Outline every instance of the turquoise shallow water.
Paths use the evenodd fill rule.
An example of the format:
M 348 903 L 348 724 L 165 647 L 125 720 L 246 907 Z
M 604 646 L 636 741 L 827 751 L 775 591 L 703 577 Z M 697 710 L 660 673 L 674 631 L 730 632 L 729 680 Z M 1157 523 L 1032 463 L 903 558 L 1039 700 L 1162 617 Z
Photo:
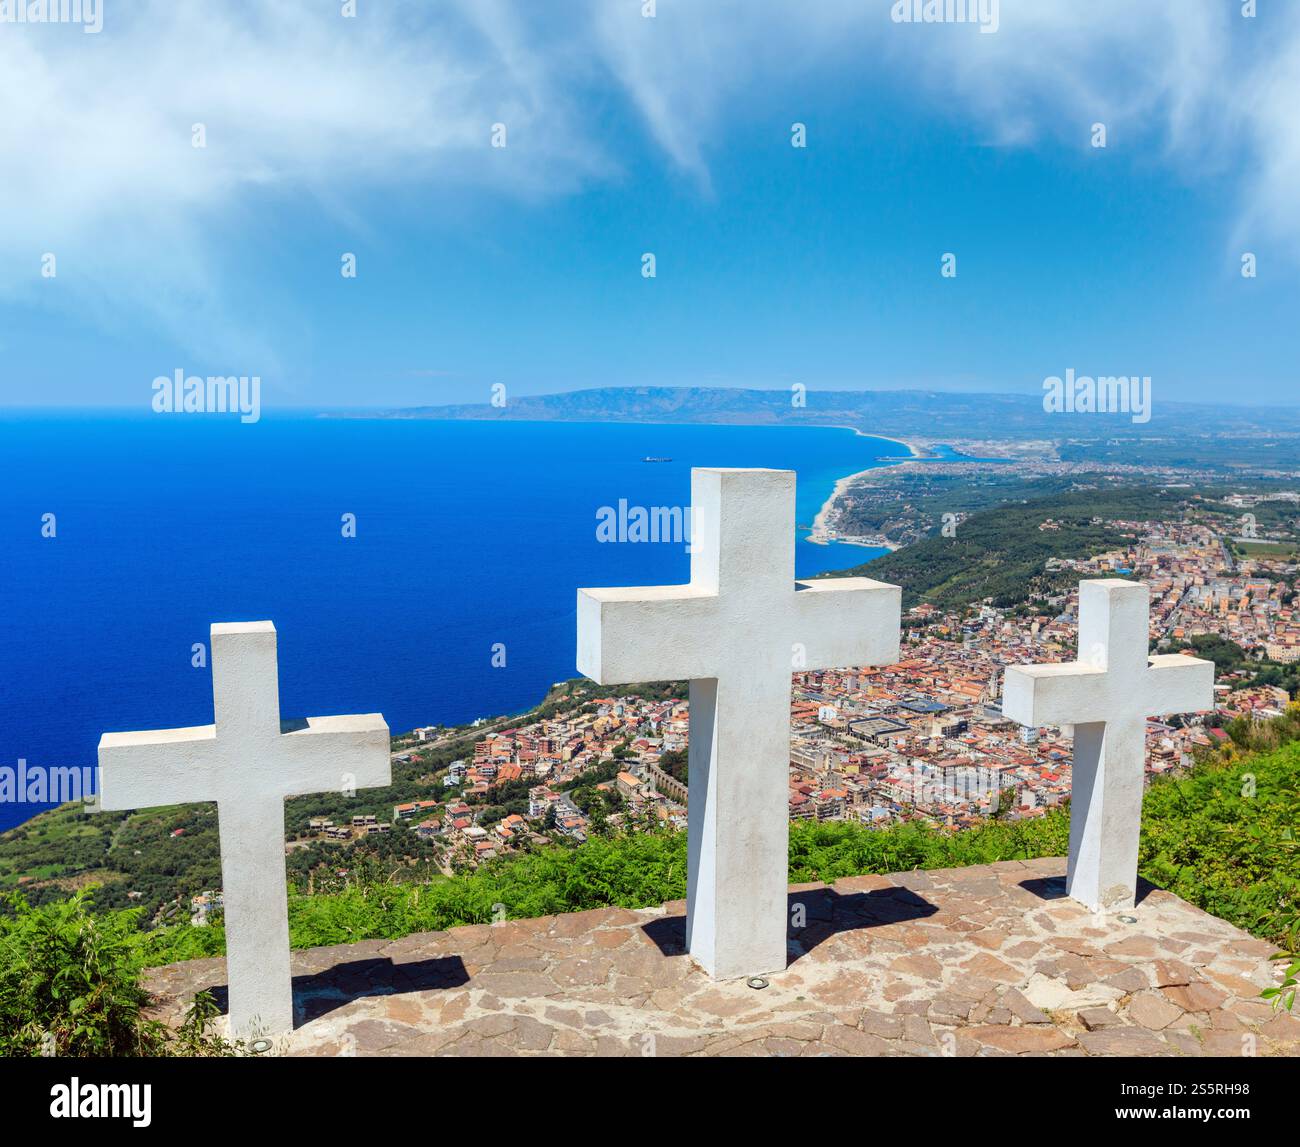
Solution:
M 272 619 L 278 630 L 283 715 L 380 711 L 394 730 L 522 710 L 554 681 L 574 675 L 574 590 L 579 586 L 685 582 L 690 558 L 679 543 L 603 545 L 595 539 L 596 511 L 603 505 L 687 505 L 691 465 L 790 467 L 799 473 L 797 521 L 809 526 L 839 477 L 906 455 L 900 444 L 833 429 L 328 419 L 268 415 L 252 426 L 213 416 L 0 416 L 0 539 L 0 764 L 91 766 L 102 731 L 204 724 L 212 720 L 210 672 L 190 666 L 192 643 L 206 642 L 211 621 Z M 801 531 L 796 560 L 799 576 L 856 565 L 879 552 L 854 546 L 809 544 Z M 0 829 L 37 811 L 30 806 L 0 803 Z M 41 537 L 42 514 L 56 514 L 57 537 Z M 344 513 L 356 515 L 356 538 L 340 536 Z M 506 645 L 506 667 L 491 667 L 491 646 Z

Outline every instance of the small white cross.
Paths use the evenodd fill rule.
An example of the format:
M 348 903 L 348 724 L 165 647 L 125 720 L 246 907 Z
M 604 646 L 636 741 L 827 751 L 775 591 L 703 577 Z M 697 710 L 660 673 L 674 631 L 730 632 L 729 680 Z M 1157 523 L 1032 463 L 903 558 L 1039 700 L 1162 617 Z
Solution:
M 269 1036 L 291 1031 L 293 1022 L 284 848 L 284 801 L 287 797 L 327 791 L 347 792 L 391 783 L 389 728 L 379 714 L 321 717 L 284 723 L 280 721 L 275 627 L 267 621 L 211 625 L 214 725 L 178 729 L 103 734 L 99 747 L 101 809 L 116 810 L 204 801 L 217 802 L 225 914 L 230 1030 L 236 1039 Z
M 692 576 L 689 585 L 578 590 L 578 668 L 600 684 L 690 679 L 687 945 L 693 957 L 715 978 L 760 975 L 786 967 L 791 670 L 893 663 L 898 657 L 901 589 L 862 577 L 795 583 L 795 473 L 787 470 L 692 469 Z
M 1070 663 L 1007 667 L 1002 712 L 1027 727 L 1074 725 L 1068 894 L 1096 912 L 1134 906 L 1144 777 L 1146 720 L 1149 716 L 1213 709 L 1214 663 L 1177 654 L 1148 657 L 1149 635 L 1148 589 L 1144 584 L 1115 579 L 1080 582 L 1078 660 Z

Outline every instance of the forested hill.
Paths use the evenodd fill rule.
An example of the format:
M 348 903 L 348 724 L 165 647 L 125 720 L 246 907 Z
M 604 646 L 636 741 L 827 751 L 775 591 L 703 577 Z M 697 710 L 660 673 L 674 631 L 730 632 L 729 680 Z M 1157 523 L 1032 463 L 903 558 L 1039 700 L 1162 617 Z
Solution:
M 1027 601 L 1033 592 L 1059 592 L 1078 577 L 1049 573 L 1044 567 L 1049 558 L 1081 559 L 1124 546 L 1128 540 L 1123 532 L 1105 523 L 1117 520 L 1169 519 L 1175 517 L 1194 495 L 1190 490 L 1140 488 L 1070 492 L 1024 503 L 1010 503 L 976 513 L 958 524 L 954 537 L 943 537 L 938 529 L 923 541 L 834 576 L 863 575 L 903 586 L 905 606 L 926 602 L 952 610 L 990 599 L 994 605 L 1007 609 Z M 1056 528 L 1041 529 L 1050 520 Z

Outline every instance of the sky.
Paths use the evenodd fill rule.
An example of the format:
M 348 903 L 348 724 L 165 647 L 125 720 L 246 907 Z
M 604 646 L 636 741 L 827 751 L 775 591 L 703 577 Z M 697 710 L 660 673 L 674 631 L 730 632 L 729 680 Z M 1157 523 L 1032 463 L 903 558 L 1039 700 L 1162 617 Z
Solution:
M 488 401 L 494 383 L 517 395 L 615 384 L 1031 391 L 1061 373 L 1150 375 L 1166 397 L 1209 403 L 1297 403 L 1300 296 L 1300 4 L 1230 0 L 999 0 L 995 22 L 903 22 L 894 0 L 444 0 L 237 0 L 217 6 L 172 0 L 100 0 L 99 27 L 7 21 L 0 6 L 0 405 L 149 407 L 155 378 L 175 373 L 259 376 L 263 407 L 399 406 Z M 793 125 L 804 124 L 806 147 L 792 147 Z M 1256 277 L 1242 276 L 1243 254 L 1255 256 Z

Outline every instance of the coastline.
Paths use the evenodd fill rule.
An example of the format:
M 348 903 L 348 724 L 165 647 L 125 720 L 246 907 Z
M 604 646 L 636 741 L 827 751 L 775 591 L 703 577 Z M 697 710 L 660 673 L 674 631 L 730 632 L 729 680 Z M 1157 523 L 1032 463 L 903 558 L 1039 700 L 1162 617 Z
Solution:
M 906 441 L 875 433 L 870 433 L 853 426 L 841 425 L 833 425 L 832 427 L 851 431 L 859 437 L 869 437 L 901 446 L 907 450 L 912 459 L 919 459 L 935 456 L 914 444 Z M 900 462 L 908 460 L 901 459 Z M 895 465 L 900 463 L 889 463 Z M 878 469 L 883 467 L 874 467 Z
M 899 445 L 908 451 L 909 457 L 886 462 L 842 477 L 836 481 L 831 493 L 822 505 L 814 519 L 806 541 L 823 546 L 832 543 L 855 545 L 867 548 L 883 548 L 893 552 L 901 547 L 882 538 L 863 540 L 838 534 L 829 527 L 828 519 L 836 503 L 847 491 L 853 482 L 867 475 L 890 467 L 909 464 L 916 460 L 931 456 L 916 445 L 905 441 L 876 434 L 869 434 L 855 427 L 843 426 L 838 428 L 849 430 L 858 436 L 874 438 Z

